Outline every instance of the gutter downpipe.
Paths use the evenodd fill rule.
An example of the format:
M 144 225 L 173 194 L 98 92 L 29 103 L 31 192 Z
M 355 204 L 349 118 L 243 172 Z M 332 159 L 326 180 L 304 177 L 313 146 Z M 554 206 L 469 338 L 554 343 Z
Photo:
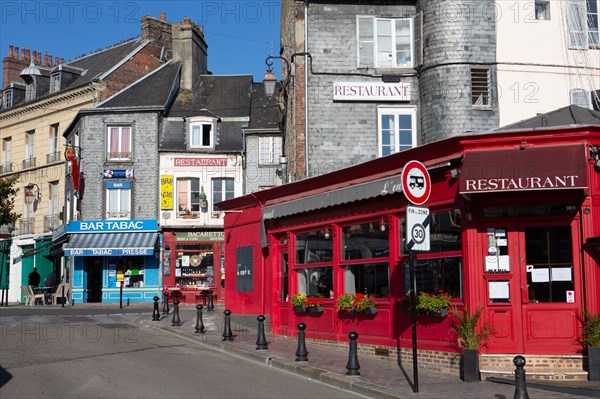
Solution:
M 305 51 L 304 60 L 305 63 L 304 68 L 304 91 L 305 97 L 304 102 L 305 116 L 305 156 L 306 178 L 310 177 L 309 160 L 309 138 L 308 119 L 309 115 L 308 108 L 308 0 L 304 0 L 304 53 Z

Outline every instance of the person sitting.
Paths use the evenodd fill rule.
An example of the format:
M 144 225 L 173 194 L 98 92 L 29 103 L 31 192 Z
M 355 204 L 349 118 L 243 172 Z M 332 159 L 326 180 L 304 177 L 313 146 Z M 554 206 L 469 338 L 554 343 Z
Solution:
M 28 285 L 30 285 L 34 288 L 36 288 L 40 285 L 41 278 L 40 274 L 37 271 L 37 269 L 38 268 L 34 267 L 32 272 L 28 275 Z
M 47 287 L 51 287 L 51 288 L 53 292 L 56 284 L 56 275 L 54 271 L 51 271 L 47 276 L 45 280 L 45 286 Z

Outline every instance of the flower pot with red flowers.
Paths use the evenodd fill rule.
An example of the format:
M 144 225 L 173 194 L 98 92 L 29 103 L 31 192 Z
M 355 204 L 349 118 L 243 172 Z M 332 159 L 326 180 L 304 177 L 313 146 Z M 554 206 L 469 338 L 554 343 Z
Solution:
M 307 298 L 304 303 L 305 308 L 307 312 L 318 313 L 320 313 L 324 311 L 324 309 L 322 305 L 322 299 L 317 297 L 311 296 L 307 297 Z
M 336 311 L 339 313 L 349 313 L 356 314 L 360 313 L 367 314 L 377 314 L 377 304 L 373 296 L 362 294 L 350 294 L 344 293 L 336 300 Z

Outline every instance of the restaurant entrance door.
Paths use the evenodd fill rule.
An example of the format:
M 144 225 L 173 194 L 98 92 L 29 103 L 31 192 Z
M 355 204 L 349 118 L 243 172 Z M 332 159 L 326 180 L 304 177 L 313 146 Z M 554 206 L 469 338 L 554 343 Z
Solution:
M 84 257 L 86 277 L 86 302 L 102 302 L 102 258 L 94 257 Z

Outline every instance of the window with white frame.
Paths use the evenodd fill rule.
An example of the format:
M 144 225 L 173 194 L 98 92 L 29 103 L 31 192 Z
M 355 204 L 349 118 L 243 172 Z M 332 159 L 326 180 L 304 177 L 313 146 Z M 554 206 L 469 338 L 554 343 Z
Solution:
M 235 180 L 232 178 L 216 178 L 212 180 L 212 208 L 213 212 L 221 211 L 219 207 L 215 205 L 216 203 L 234 198 L 234 192 Z
M 11 89 L 4 91 L 3 102 L 3 107 L 6 108 L 12 107 L 13 103 L 12 105 L 13 94 L 12 89 Z
M 190 124 L 189 147 L 192 148 L 210 148 L 214 147 L 214 136 L 216 128 L 216 120 L 212 118 L 206 118 L 205 120 L 197 121 L 192 121 Z
M 259 137 L 259 164 L 264 165 L 268 165 L 277 164 L 279 156 L 281 156 L 282 152 L 282 138 L 280 137 L 270 136 L 272 137 Z
M 416 108 L 391 108 L 379 107 L 378 112 L 379 146 L 379 156 L 385 156 L 415 147 L 417 143 L 416 118 Z
M 48 205 L 48 215 L 58 215 L 59 211 L 59 181 L 54 181 L 49 183 L 49 191 L 50 197 Z
M 570 104 L 578 106 L 585 108 L 593 109 L 592 102 L 592 95 L 591 91 L 579 88 L 570 90 Z
M 107 160 L 131 160 L 131 126 L 108 126 L 107 149 Z
M 8 137 L 3 139 L 2 158 L 2 173 L 7 173 L 12 171 L 12 138 Z
M 357 39 L 358 67 L 391 68 L 413 67 L 413 49 L 414 45 L 413 30 L 413 20 L 409 18 L 391 19 L 393 18 L 377 18 L 370 16 L 357 16 Z
M 472 105 L 479 107 L 489 107 L 491 104 L 490 97 L 490 70 L 487 68 L 471 68 L 471 89 Z
M 59 143 L 59 124 L 54 124 L 50 126 L 48 146 L 49 148 L 47 156 L 47 163 L 55 162 L 60 160 Z
M 549 1 L 547 1 L 535 0 L 535 20 L 550 20 L 550 5 Z
M 567 16 L 568 38 L 568 49 L 600 49 L 599 26 L 599 20 L 600 0 L 567 0 Z
M 34 157 L 35 155 L 35 131 L 28 131 L 30 132 L 26 132 L 25 143 L 25 159 L 30 159 Z
M 131 219 L 131 182 L 106 182 L 106 219 Z
M 60 91 L 61 80 L 60 77 L 61 77 L 60 72 L 59 72 L 52 74 L 50 78 L 50 93 L 55 93 Z
M 177 188 L 177 217 L 185 218 L 188 215 L 197 215 L 200 210 L 200 178 L 189 178 L 177 178 L 176 186 Z

